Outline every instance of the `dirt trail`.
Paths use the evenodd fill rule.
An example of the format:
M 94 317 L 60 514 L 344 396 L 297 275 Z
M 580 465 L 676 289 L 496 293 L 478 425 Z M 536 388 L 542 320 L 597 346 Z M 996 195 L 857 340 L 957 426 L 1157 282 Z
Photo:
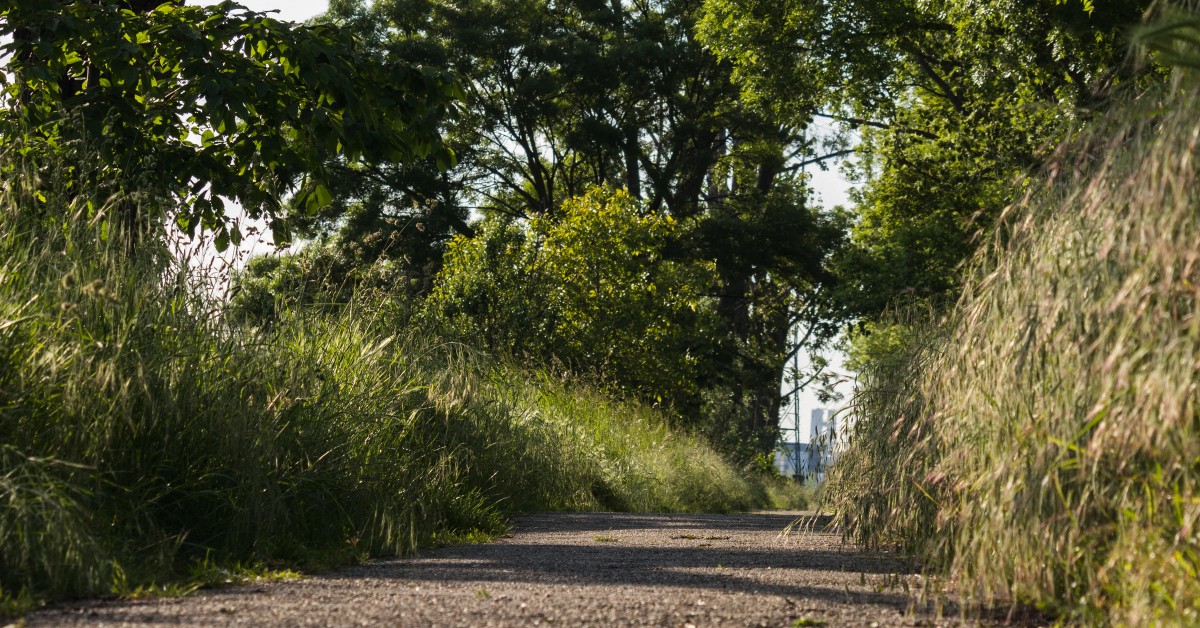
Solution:
M 662 515 L 595 513 L 557 513 L 516 518 L 513 535 L 491 543 L 426 551 L 416 558 L 378 561 L 294 582 L 228 588 L 181 598 L 67 604 L 26 617 L 28 625 L 144 626 L 148 625 L 389 626 L 845 626 L 954 625 L 955 619 L 939 619 L 904 590 L 919 580 L 894 558 L 861 554 L 844 549 L 834 535 L 824 532 L 796 533 L 784 538 L 779 534 L 800 513 L 761 513 L 734 515 Z

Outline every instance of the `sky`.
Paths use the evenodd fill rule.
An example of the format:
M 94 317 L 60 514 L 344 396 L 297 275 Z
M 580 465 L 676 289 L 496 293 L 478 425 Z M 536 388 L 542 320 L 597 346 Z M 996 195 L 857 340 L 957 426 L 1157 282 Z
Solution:
M 256 12 L 278 11 L 277 18 L 300 22 L 325 12 L 328 6 L 328 0 L 236 0 L 240 4 Z M 207 6 L 217 4 L 222 0 L 191 0 L 188 4 L 196 6 Z
M 808 170 L 818 202 L 826 208 L 849 204 L 848 193 L 851 185 L 841 174 L 836 164 L 831 164 L 827 171 L 812 166 Z M 278 11 L 277 18 L 300 22 L 325 12 L 328 6 L 327 0 L 239 0 L 241 4 L 252 10 L 261 12 Z M 218 257 L 211 249 L 199 256 L 203 263 L 219 267 L 239 267 L 251 256 L 273 252 L 274 248 L 266 235 L 266 239 L 249 237 L 237 251 L 230 251 Z M 814 390 L 800 392 L 798 400 L 800 415 L 800 442 L 808 442 L 811 430 L 810 419 L 812 410 L 827 405 L 819 403 Z M 783 410 L 780 424 L 789 429 L 793 427 L 795 406 Z M 836 371 L 843 371 L 841 356 L 837 351 L 830 351 L 826 357 L 830 359 L 832 368 Z M 202 6 L 216 4 L 221 0 L 192 0 L 191 4 Z M 851 385 L 847 382 L 837 389 L 844 394 L 849 394 Z M 817 121 L 815 125 L 819 129 L 821 122 Z
M 811 434 L 811 413 L 813 409 L 820 408 L 838 409 L 845 405 L 853 388 L 852 374 L 846 372 L 843 364 L 844 356 L 839 350 L 824 351 L 824 356 L 829 362 L 829 368 L 840 375 L 842 382 L 834 389 L 844 397 L 842 401 L 829 404 L 819 402 L 815 389 L 802 391 L 798 394 L 799 424 L 799 437 L 796 442 L 809 442 Z M 818 204 L 826 208 L 832 208 L 839 205 L 850 206 L 849 193 L 852 185 L 842 174 L 839 167 L 840 161 L 829 163 L 826 171 L 814 166 L 805 169 L 811 177 L 811 184 Z M 795 430 L 796 416 L 796 404 L 781 410 L 780 425 L 786 430 Z M 825 121 L 817 119 L 808 127 L 818 133 L 833 134 L 835 129 Z M 784 431 L 785 440 L 792 440 L 792 432 Z M 806 366 L 808 362 L 805 356 L 801 356 L 801 367 Z M 790 390 L 791 386 L 784 385 L 784 390 Z M 839 418 L 839 425 L 845 422 Z

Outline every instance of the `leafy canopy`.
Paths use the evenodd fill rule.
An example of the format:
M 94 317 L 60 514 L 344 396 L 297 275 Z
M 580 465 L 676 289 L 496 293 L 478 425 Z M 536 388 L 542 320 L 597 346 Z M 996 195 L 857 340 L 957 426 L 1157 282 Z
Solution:
M 960 265 L 1012 197 L 1014 178 L 1039 166 L 1076 123 L 1106 109 L 1116 93 L 1154 79 L 1155 69 L 1128 63 L 1128 32 L 1151 4 L 1148 0 L 1124 0 L 1101 5 L 1069 0 L 707 0 L 698 31 L 721 57 L 731 63 L 744 97 L 803 125 L 818 116 L 838 120 L 859 136 L 857 179 L 863 184 L 856 204 L 860 219 L 854 230 L 854 244 L 840 264 L 849 309 L 859 314 L 876 315 L 896 296 L 909 294 L 938 299 L 955 293 L 961 278 Z
M 317 227 L 334 231 L 331 241 L 364 240 L 379 232 L 378 258 L 404 259 L 415 278 L 437 262 L 441 244 L 452 231 L 470 238 L 475 230 L 464 223 L 468 207 L 489 214 L 556 225 L 564 206 L 594 187 L 619 187 L 653 214 L 666 214 L 677 222 L 662 254 L 681 264 L 712 264 L 717 282 L 705 290 L 714 320 L 695 321 L 688 344 L 657 343 L 650 351 L 679 351 L 678 359 L 702 363 L 696 386 L 707 389 L 706 411 L 698 405 L 682 412 L 713 417 L 712 430 L 736 448 L 753 439 L 755 451 L 769 451 L 776 441 L 781 378 L 793 346 L 791 327 L 802 326 L 804 343 L 815 344 L 830 336 L 822 301 L 833 285 L 828 259 L 842 245 L 844 220 L 809 203 L 805 168 L 830 156 L 801 126 L 745 98 L 731 76 L 732 67 L 696 39 L 694 26 L 704 4 L 701 0 L 629 2 L 586 0 L 381 0 L 370 5 L 348 1 L 335 7 L 338 17 L 373 35 L 377 46 L 390 54 L 451 68 L 460 75 L 467 95 L 463 115 L 449 124 L 446 132 L 462 160 L 443 176 L 431 178 L 429 168 L 346 168 L 333 197 L 349 209 L 344 218 L 316 221 Z M 488 265 L 485 252 L 511 245 L 525 249 L 530 228 L 498 220 L 483 227 L 490 244 L 477 250 L 480 292 L 492 299 L 476 313 L 476 341 L 484 340 L 511 351 L 559 359 L 586 370 L 608 369 L 606 360 L 581 355 L 570 334 L 560 337 L 566 345 L 549 347 L 550 331 L 566 325 L 555 309 L 541 308 L 543 295 L 523 298 L 523 288 L 505 283 L 534 281 L 510 266 Z M 581 251 L 578 255 L 603 255 L 604 251 Z M 625 376 L 612 368 L 610 380 Z M 624 316 L 616 305 L 609 316 Z
M 173 200 L 161 209 L 189 235 L 201 230 L 215 231 L 219 248 L 238 241 L 241 233 L 231 225 L 222 197 L 238 201 L 251 217 L 265 217 L 279 240 L 287 240 L 289 211 L 279 199 L 308 180 L 295 205 L 310 212 L 330 202 L 321 167 L 329 155 L 339 153 L 351 160 L 400 161 L 428 156 L 446 168 L 455 159 L 439 138 L 437 124 L 460 93 L 449 74 L 376 55 L 349 31 L 330 24 L 301 26 L 256 13 L 231 2 L 209 7 L 102 1 L 15 2 L 0 9 L 0 37 L 12 38 L 0 51 L 9 57 L 2 135 L 5 140 L 22 139 L 27 153 L 79 152 L 84 144 L 96 160 L 73 169 L 80 185 L 107 187 L 113 195 L 144 189 Z

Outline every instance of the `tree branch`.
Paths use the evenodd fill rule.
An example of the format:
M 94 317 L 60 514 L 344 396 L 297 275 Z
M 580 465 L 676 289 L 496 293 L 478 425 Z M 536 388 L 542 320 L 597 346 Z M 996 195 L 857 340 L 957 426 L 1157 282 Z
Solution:
M 932 65 L 932 61 L 929 57 L 919 46 L 914 44 L 911 51 L 914 57 L 924 74 L 929 78 L 934 81 L 943 92 L 942 96 L 949 102 L 960 115 L 967 115 L 961 98 L 955 92 L 953 88 L 944 77 L 942 77 Z
M 791 171 L 811 165 L 820 164 L 827 160 L 850 155 L 854 153 L 856 149 L 845 149 L 815 157 L 798 163 L 792 164 L 782 170 L 787 171 Z
M 940 138 L 935 134 L 928 131 L 906 127 L 898 127 L 894 125 L 882 122 L 854 117 L 831 114 L 820 112 L 815 112 L 813 117 L 819 117 L 836 121 L 882 129 L 885 130 L 895 130 L 900 132 L 912 134 L 935 140 Z

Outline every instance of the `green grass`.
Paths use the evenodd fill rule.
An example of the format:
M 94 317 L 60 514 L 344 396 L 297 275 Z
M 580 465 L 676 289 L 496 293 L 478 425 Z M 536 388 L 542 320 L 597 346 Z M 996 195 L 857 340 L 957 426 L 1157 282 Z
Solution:
M 1200 624 L 1200 281 L 1200 181 L 1196 76 L 1181 75 L 1171 88 L 1152 92 L 1094 125 L 1084 137 L 1060 150 L 1042 184 L 1007 213 L 994 240 L 975 260 L 966 289 L 953 312 L 941 323 L 899 320 L 912 334 L 903 351 L 864 373 L 853 407 L 858 420 L 850 449 L 831 471 L 826 494 L 849 538 L 868 546 L 900 546 L 929 568 L 949 575 L 957 591 L 975 605 L 1035 608 L 1069 622 L 1129 625 Z
M 429 545 L 482 541 L 506 530 L 510 513 L 545 510 L 732 511 L 801 499 L 776 481 L 746 477 L 697 438 L 672 432 L 655 411 L 567 380 L 498 364 L 464 346 L 439 342 L 387 318 L 385 304 L 357 303 L 334 312 L 291 311 L 267 331 L 232 324 L 187 268 L 151 242 L 139 245 L 134 256 L 113 226 L 113 208 L 38 182 L 57 180 L 51 171 L 41 178 L 16 176 L 0 198 L 0 613 L 12 616 L 50 599 L 87 595 L 183 594 L 195 588 L 333 566 L 372 556 L 404 554 Z

